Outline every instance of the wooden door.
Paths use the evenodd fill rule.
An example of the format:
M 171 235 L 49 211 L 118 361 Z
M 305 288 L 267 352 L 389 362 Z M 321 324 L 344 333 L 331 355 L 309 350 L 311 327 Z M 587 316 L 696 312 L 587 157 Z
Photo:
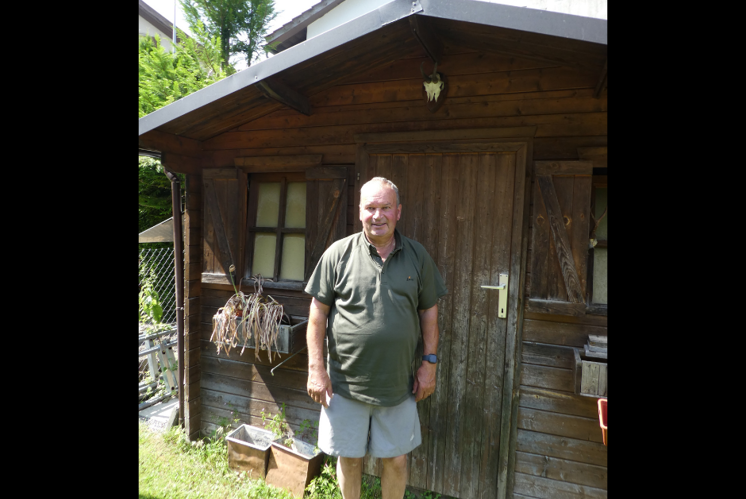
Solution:
M 528 144 L 524 142 L 487 143 L 369 144 L 361 146 L 358 157 L 360 181 L 357 185 L 357 206 L 360 186 L 371 177 L 382 176 L 393 181 L 399 189 L 403 208 L 398 227 L 403 234 L 422 243 L 436 262 L 450 292 L 439 301 L 439 362 L 435 394 L 418 405 L 424 443 L 411 454 L 408 484 L 458 498 L 488 498 L 505 497 L 511 430 L 514 435 L 513 403 L 517 403 L 516 355 L 519 293 L 521 285 L 525 200 L 525 169 Z M 498 317 L 498 291 L 481 289 L 481 285 L 498 285 L 499 274 L 508 272 L 510 277 L 507 319 Z M 365 472 L 380 475 L 380 463 L 367 459 Z

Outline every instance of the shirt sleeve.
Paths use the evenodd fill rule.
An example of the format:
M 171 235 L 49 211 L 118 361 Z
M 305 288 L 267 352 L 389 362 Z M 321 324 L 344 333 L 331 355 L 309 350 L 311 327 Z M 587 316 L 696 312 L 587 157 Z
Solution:
M 314 271 L 310 277 L 304 291 L 311 295 L 323 304 L 331 307 L 334 302 L 335 261 L 333 257 L 335 253 L 329 249 L 323 253 Z
M 438 299 L 442 296 L 448 293 L 442 277 L 433 260 L 427 252 L 423 250 L 422 265 L 421 270 L 422 288 L 418 298 L 419 303 L 418 310 L 425 310 L 430 308 L 437 304 Z

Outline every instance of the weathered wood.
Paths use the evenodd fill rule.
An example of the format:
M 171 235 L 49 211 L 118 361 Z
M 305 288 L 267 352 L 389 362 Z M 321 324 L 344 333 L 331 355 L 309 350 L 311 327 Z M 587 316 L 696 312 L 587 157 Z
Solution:
M 551 345 L 540 344 L 524 341 L 522 352 L 522 364 L 533 364 L 566 369 L 572 369 L 574 366 L 573 350 L 570 348 Z
M 421 45 L 433 63 L 437 64 L 442 58 L 442 44 L 440 39 L 431 27 L 427 19 L 421 16 L 414 15 L 408 17 L 410 26 L 417 40 Z
M 256 83 L 258 88 L 267 98 L 272 99 L 285 105 L 305 115 L 311 115 L 311 107 L 307 97 L 299 92 L 295 89 L 275 79 L 265 79 Z
M 487 139 L 503 138 L 532 137 L 536 131 L 536 126 L 525 126 L 523 127 L 509 127 L 493 129 L 468 129 L 446 130 L 436 130 L 405 132 L 381 133 L 370 133 L 358 134 L 354 136 L 355 142 L 362 143 L 391 142 L 434 141 L 489 138 Z
M 524 273 L 527 251 L 528 214 L 530 191 L 530 185 L 528 181 L 527 162 L 533 153 L 532 139 L 528 139 L 523 146 L 515 152 L 515 183 L 514 190 L 513 223 L 511 236 L 510 265 L 510 274 L 519 278 L 510 280 L 508 288 L 509 292 L 505 356 L 506 360 L 505 379 L 503 386 L 501 417 L 500 454 L 498 464 L 498 499 L 512 495 L 517 435 L 517 425 L 521 363 L 520 361 L 522 345 L 521 336 L 521 325 L 523 321 L 523 311 L 522 296 L 525 286 Z
M 451 405 L 448 409 L 448 426 L 446 444 L 446 455 L 451 457 L 446 461 L 443 493 L 447 495 L 458 496 L 461 492 L 463 467 L 463 454 L 470 444 L 466 439 L 466 432 L 473 434 L 465 425 L 465 414 L 466 410 L 464 396 L 467 384 L 466 371 L 468 356 L 468 336 L 470 320 L 471 298 L 470 294 L 474 244 L 473 239 L 475 221 L 474 208 L 478 167 L 476 155 L 458 155 L 459 189 L 455 213 L 457 222 L 456 233 L 455 275 L 452 284 L 453 288 L 452 339 L 449 363 L 449 394 L 451 394 Z
M 319 167 L 308 169 L 305 173 L 306 179 L 349 179 L 348 167 L 344 166 L 338 167 L 324 166 L 326 167 Z
M 516 472 L 580 485 L 584 485 L 607 490 L 607 468 L 593 465 L 522 452 L 517 452 Z
M 553 435 L 526 430 L 518 429 L 517 451 L 530 453 L 600 466 L 607 466 L 607 447 L 601 443 Z
M 536 126 L 535 138 L 573 135 L 584 136 L 605 135 L 608 117 L 606 112 L 600 113 L 576 113 L 560 115 L 514 116 L 422 121 L 398 123 L 379 123 L 373 124 L 299 128 L 283 130 L 266 130 L 250 132 L 231 131 L 222 134 L 204 143 L 205 150 L 212 151 L 218 149 L 251 149 L 281 147 L 287 143 L 296 146 L 311 146 L 322 142 L 332 145 L 340 145 L 354 143 L 356 134 L 379 133 L 397 133 L 405 131 L 439 131 L 478 127 L 485 129 L 495 129 Z M 568 146 L 576 154 L 575 149 L 571 142 Z M 449 132 L 443 132 L 446 141 Z
M 482 96 L 478 100 L 472 97 L 448 97 L 441 110 L 448 113 L 446 120 L 438 114 L 434 115 L 423 107 L 417 106 L 411 101 L 401 101 L 366 104 L 351 104 L 320 108 L 309 118 L 290 111 L 278 111 L 259 120 L 243 125 L 236 130 L 243 131 L 348 125 L 370 123 L 424 121 L 449 121 L 455 119 L 518 115 L 522 116 L 555 114 L 594 113 L 607 111 L 607 99 L 594 100 L 589 98 L 591 91 L 583 89 L 512 94 L 502 94 Z M 578 159 L 577 147 L 572 147 L 572 159 Z M 291 154 L 279 150 L 279 154 Z M 325 149 L 322 154 L 328 155 Z
M 540 187 L 547 211 L 548 221 L 556 248 L 557 256 L 560 264 L 568 299 L 573 303 L 584 303 L 584 293 L 580 286 L 580 282 L 575 268 L 572 250 L 563 221 L 562 213 L 558 202 L 551 176 L 543 175 L 538 175 L 536 180 Z
M 592 418 L 588 418 L 562 414 L 529 408 L 521 407 L 519 409 L 518 427 L 522 429 L 561 436 L 603 443 L 602 434 L 599 427 L 598 417 Z
M 170 171 L 177 173 L 190 174 L 199 174 L 201 170 L 201 163 L 200 159 L 171 152 L 163 152 L 161 155 L 161 164 Z
M 580 498 L 595 499 L 603 499 L 607 498 L 607 490 L 549 479 L 521 473 L 515 473 L 515 491 L 528 496 L 543 499 L 576 499 Z
M 520 380 L 521 384 L 535 387 L 551 389 L 574 393 L 573 371 L 569 369 L 562 369 L 544 366 L 527 364 L 522 366 Z
M 559 175 L 592 175 L 593 162 L 589 161 L 535 161 L 534 173 L 538 176 Z
M 483 434 L 479 479 L 479 497 L 495 497 L 498 491 L 498 470 L 500 454 L 501 428 L 497 423 L 501 419 L 506 363 L 506 346 L 508 324 L 506 320 L 498 317 L 498 293 L 484 290 L 488 299 L 488 329 L 490 333 L 486 340 L 486 354 L 484 394 L 484 407 L 481 423 Z M 516 156 L 512 154 L 496 154 L 488 156 L 494 161 L 495 177 L 495 187 L 491 194 L 494 201 L 494 210 L 488 217 L 492 226 L 492 240 L 490 244 L 490 271 L 488 284 L 499 283 L 499 274 L 505 272 L 510 273 L 511 257 L 510 247 L 504 243 L 512 238 L 516 173 Z
M 287 172 L 304 171 L 309 168 L 320 165 L 323 157 L 321 154 L 305 154 L 307 155 L 267 156 L 244 156 L 234 158 L 234 165 L 241 168 L 248 173 L 275 172 Z
M 594 98 L 598 98 L 602 90 L 602 89 L 606 88 L 607 82 L 607 64 L 608 60 L 604 61 L 604 66 L 601 72 L 598 83 L 596 86 L 594 93 Z
M 562 301 L 552 300 L 546 300 L 535 298 L 530 298 L 528 301 L 528 311 L 532 312 L 554 314 L 570 315 L 579 317 L 586 315 L 586 307 L 585 303 L 570 303 Z
M 493 194 L 495 189 L 495 174 L 494 155 L 481 154 L 473 158 L 478 167 L 475 178 L 473 229 L 473 260 L 470 285 L 468 289 L 471 295 L 470 310 L 472 315 L 469 325 L 467 343 L 466 385 L 463 400 L 465 409 L 463 423 L 464 427 L 461 452 L 462 464 L 460 496 L 465 497 L 479 497 L 480 491 L 479 475 L 483 451 L 483 426 L 486 353 L 485 348 L 488 335 L 487 324 L 489 291 L 481 289 L 482 283 L 489 283 L 492 277 L 490 273 L 493 244 L 492 224 L 476 222 L 489 220 L 495 209 L 496 199 Z M 498 245 L 507 253 L 509 249 L 502 240 Z M 493 303 L 493 310 L 497 306 Z
M 152 130 L 139 136 L 139 147 L 150 150 L 162 152 L 169 152 L 178 155 L 199 158 L 202 153 L 202 146 L 199 141 L 183 136 L 179 136 L 158 130 Z
M 593 72 L 581 72 L 565 67 L 547 67 L 539 69 L 531 69 L 463 75 L 449 75 L 449 98 L 486 96 L 545 91 L 554 91 L 587 89 L 592 92 L 595 82 Z M 359 83 L 351 85 L 341 85 L 310 97 L 310 103 L 314 109 L 324 106 L 340 106 L 352 104 L 371 104 L 398 101 L 416 101 L 419 106 L 424 106 L 421 101 L 422 79 L 418 62 L 412 65 L 413 71 L 410 79 L 399 79 L 392 81 L 379 81 Z
M 555 318 L 560 316 L 553 316 L 553 322 L 542 320 L 537 320 L 533 318 L 524 320 L 523 337 L 524 341 L 577 347 L 581 348 L 587 341 L 589 334 L 605 336 L 607 332 L 605 325 L 598 325 L 580 324 L 568 322 L 557 322 Z M 588 316 L 583 318 L 583 320 L 589 320 Z M 571 317 L 567 316 L 568 321 Z
M 607 359 L 607 353 L 606 349 L 600 350 L 595 350 L 588 345 L 584 345 L 584 351 L 586 357 L 590 357 L 602 359 Z
M 455 277 L 456 211 L 458 196 L 458 158 L 454 155 L 427 156 L 440 168 L 440 176 L 435 177 L 440 199 L 440 211 L 439 236 L 437 242 L 437 267 L 449 289 L 449 293 L 440 299 L 438 320 L 439 333 L 438 358 L 442 360 L 438 364 L 435 391 L 431 397 L 429 429 L 430 435 L 428 455 L 428 464 L 427 489 L 437 491 L 444 491 L 444 480 L 447 465 L 452 457 L 446 451 L 448 432 L 448 414 L 451 404 L 448 395 L 453 329 L 452 325 L 454 288 L 452 283 Z
M 594 419 L 598 417 L 598 408 L 595 400 L 591 398 L 582 396 L 572 393 L 555 391 L 555 390 L 534 387 L 523 385 L 521 391 L 519 402 L 519 407 L 524 407 L 563 414 L 578 416 Z

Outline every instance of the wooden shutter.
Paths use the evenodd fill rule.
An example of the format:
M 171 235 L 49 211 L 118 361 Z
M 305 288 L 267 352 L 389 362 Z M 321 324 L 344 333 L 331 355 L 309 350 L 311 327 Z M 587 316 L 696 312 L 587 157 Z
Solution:
M 534 312 L 579 316 L 586 315 L 587 260 L 588 253 L 592 166 L 592 161 L 536 161 L 535 174 L 530 294 L 527 310 Z
M 235 265 L 237 277 L 242 275 L 246 219 L 247 185 L 246 174 L 234 167 L 224 169 L 204 169 L 203 175 L 204 222 L 203 227 L 204 242 L 203 257 L 203 274 L 221 274 L 226 275 L 231 264 Z M 230 282 L 226 277 L 221 281 Z
M 346 236 L 347 224 L 348 166 L 336 166 L 334 167 L 315 167 L 306 169 L 307 189 L 307 218 L 305 275 L 304 280 L 308 280 L 315 268 L 321 256 L 331 243 Z

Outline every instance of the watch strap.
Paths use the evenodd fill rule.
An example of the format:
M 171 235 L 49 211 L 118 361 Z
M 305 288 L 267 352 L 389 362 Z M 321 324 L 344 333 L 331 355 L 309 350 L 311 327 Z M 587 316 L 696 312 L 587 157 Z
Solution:
M 423 355 L 422 358 L 423 361 L 427 361 L 434 364 L 435 363 L 437 363 L 437 356 L 434 354 L 430 354 L 426 355 Z

